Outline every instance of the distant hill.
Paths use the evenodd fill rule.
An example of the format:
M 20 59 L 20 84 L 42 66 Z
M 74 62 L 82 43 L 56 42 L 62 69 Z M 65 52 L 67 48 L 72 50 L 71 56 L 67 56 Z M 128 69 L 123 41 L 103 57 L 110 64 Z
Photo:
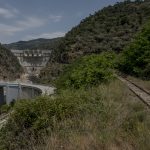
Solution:
M 9 49 L 17 49 L 21 50 L 28 49 L 56 49 L 62 38 L 46 39 L 45 39 L 39 38 L 41 39 L 37 39 L 28 41 L 21 41 L 14 43 L 9 44 L 5 44 L 4 46 Z
M 136 34 L 140 31 L 141 27 L 150 19 L 150 0 L 140 1 L 141 0 L 134 1 L 127 1 L 118 3 L 113 6 L 106 7 L 92 15 L 82 20 L 80 24 L 72 29 L 71 31 L 67 33 L 65 37 L 62 40 L 58 48 L 54 51 L 49 63 L 45 69 L 41 73 L 41 79 L 48 81 L 52 78 L 58 75 L 61 71 L 64 64 L 68 64 L 73 62 L 77 58 L 94 53 L 98 54 L 104 51 L 108 51 L 112 50 L 118 53 L 122 51 L 132 40 Z M 58 67 L 55 67 L 55 63 L 56 65 Z
M 19 78 L 20 74 L 24 71 L 23 70 L 17 59 L 11 52 L 11 51 L 5 48 L 1 45 L 0 46 L 0 79 L 6 79 L 13 80 L 17 78 Z

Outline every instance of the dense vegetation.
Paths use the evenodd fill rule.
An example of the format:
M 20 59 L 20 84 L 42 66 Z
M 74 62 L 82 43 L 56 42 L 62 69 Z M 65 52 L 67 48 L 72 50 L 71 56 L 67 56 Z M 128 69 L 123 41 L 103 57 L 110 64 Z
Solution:
M 149 79 L 150 79 L 150 22 L 148 22 L 143 28 L 141 31 L 133 41 L 123 52 L 123 53 L 120 58 L 121 58 L 120 61 L 119 69 L 124 72 L 128 74 L 135 75 L 142 78 Z
M 58 48 L 54 52 L 53 50 L 53 55 L 49 63 L 46 68 L 42 70 L 41 75 L 42 80 L 50 81 L 53 77 L 58 75 L 60 73 L 63 64 L 70 63 L 81 56 L 93 53 L 100 53 L 103 51 L 108 51 L 112 50 L 118 53 L 124 49 L 124 47 L 128 45 L 136 34 L 150 17 L 150 0 L 141 1 L 139 0 L 134 2 L 132 1 L 127 1 L 119 3 L 113 6 L 109 6 L 97 12 L 93 15 L 91 15 L 83 20 L 81 22 L 78 26 L 73 28 L 70 32 L 67 33 L 65 37 L 61 42 Z M 57 67 L 54 67 L 55 63 Z
M 0 79 L 8 79 L 12 80 L 18 78 L 19 78 L 19 76 L 23 71 L 23 70 L 17 59 L 9 50 L 5 48 L 1 45 L 0 46 Z
M 86 56 L 78 60 L 77 60 L 72 64 L 66 67 L 65 67 L 64 71 L 57 81 L 57 86 L 62 88 L 63 87 L 71 87 L 75 88 L 88 87 L 91 85 L 98 85 L 99 83 L 106 82 L 110 81 L 113 77 L 113 69 L 115 65 L 115 54 L 113 53 L 103 53 L 99 55 L 94 55 Z
M 106 150 L 116 149 L 145 150 L 149 150 L 150 146 L 149 141 L 150 137 L 149 133 L 150 113 L 138 99 L 119 81 L 114 81 L 108 84 L 102 84 L 97 87 L 93 87 L 89 89 L 71 90 L 68 89 L 61 92 L 54 97 L 42 97 L 31 100 L 20 101 L 15 104 L 14 109 L 5 127 L 0 132 L 0 150 L 20 150 L 24 149 L 49 150 L 53 149 L 55 150 L 59 149 L 72 150 L 76 149 L 83 150 L 97 150 L 101 149 Z
M 21 50 L 28 49 L 44 49 L 53 50 L 57 48 L 62 38 L 56 38 L 52 39 L 38 39 L 27 41 L 21 41 L 14 43 L 9 44 L 5 44 L 4 46 L 9 49 L 17 49 Z

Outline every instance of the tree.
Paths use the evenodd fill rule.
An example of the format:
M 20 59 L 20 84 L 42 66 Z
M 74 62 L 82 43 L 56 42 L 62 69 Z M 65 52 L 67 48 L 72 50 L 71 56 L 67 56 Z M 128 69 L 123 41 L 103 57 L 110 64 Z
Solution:
M 126 73 L 132 74 L 143 78 L 150 79 L 150 22 L 148 22 L 143 28 L 140 33 L 136 36 L 135 40 L 123 51 L 119 68 Z

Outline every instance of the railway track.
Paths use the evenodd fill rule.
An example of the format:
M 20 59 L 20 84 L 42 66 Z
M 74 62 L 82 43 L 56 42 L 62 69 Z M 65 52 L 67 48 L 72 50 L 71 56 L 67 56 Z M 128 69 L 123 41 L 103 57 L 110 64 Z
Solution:
M 124 77 L 118 76 L 117 77 L 118 79 L 128 86 L 129 89 L 140 99 L 150 108 L 150 92 L 148 90 L 144 89 L 138 85 Z

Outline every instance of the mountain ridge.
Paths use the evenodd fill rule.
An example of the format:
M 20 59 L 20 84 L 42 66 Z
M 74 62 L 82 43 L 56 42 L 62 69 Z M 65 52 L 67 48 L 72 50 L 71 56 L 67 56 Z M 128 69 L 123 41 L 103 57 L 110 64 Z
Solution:
M 22 50 L 27 49 L 55 49 L 59 43 L 59 41 L 63 38 L 59 37 L 58 38 L 50 39 L 40 38 L 27 41 L 21 41 L 15 42 L 8 44 L 4 44 L 5 47 L 9 49 L 18 49 Z

